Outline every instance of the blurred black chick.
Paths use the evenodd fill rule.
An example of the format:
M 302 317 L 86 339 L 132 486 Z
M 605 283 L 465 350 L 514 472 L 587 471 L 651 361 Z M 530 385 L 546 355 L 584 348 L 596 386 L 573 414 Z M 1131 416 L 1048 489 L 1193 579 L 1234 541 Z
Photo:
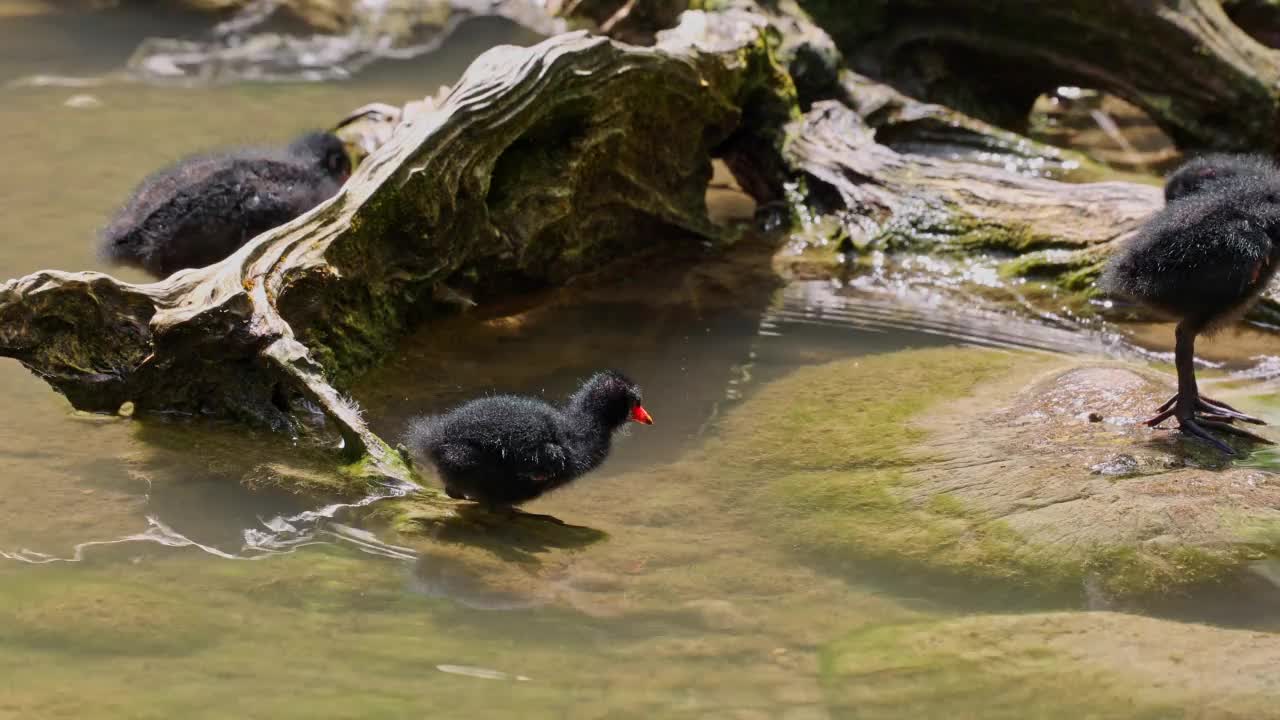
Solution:
M 205 266 L 224 259 L 257 235 L 293 220 L 335 194 L 351 173 L 351 164 L 341 139 L 329 132 L 308 132 L 282 150 L 250 149 L 189 157 L 145 179 L 100 234 L 99 256 L 114 264 L 136 267 L 160 278 L 182 269 Z

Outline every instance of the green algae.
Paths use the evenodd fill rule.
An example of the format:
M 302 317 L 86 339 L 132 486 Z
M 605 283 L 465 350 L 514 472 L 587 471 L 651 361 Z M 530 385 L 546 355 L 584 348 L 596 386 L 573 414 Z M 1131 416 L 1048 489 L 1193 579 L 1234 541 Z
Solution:
M 1007 278 L 1054 278 L 1069 273 L 1075 273 L 1100 265 L 1100 259 L 1087 251 L 1074 251 L 1054 249 L 1026 253 L 1005 261 L 1000 266 L 1000 276 Z
M 203 425 L 177 422 L 173 423 L 133 423 L 139 445 L 125 458 L 134 471 L 152 481 L 170 482 L 189 476 L 191 457 L 200 457 L 208 475 L 256 490 L 278 490 L 292 494 L 320 498 L 355 498 L 368 494 L 385 475 L 374 471 L 371 460 L 363 460 L 335 468 L 332 453 L 323 445 L 287 442 L 277 437 L 248 435 L 231 426 Z
M 969 717 L 1015 720 L 1031 717 L 1070 720 L 1082 717 L 1165 718 L 1174 707 L 1165 705 L 1134 714 L 1114 688 L 1101 697 L 1098 688 L 1106 679 L 1103 672 L 1071 667 L 1060 654 L 1032 646 L 1000 655 L 1001 673 L 990 673 L 991 657 L 979 651 L 968 657 L 944 644 L 940 649 L 919 642 L 920 627 L 901 628 L 879 628 L 838 642 L 823 655 L 825 682 L 834 718 Z M 872 687 L 868 677 L 881 678 Z M 1046 686 L 1046 677 L 1053 677 L 1053 684 Z
M 192 617 L 188 606 L 160 588 L 138 582 L 127 573 L 122 577 L 85 582 L 67 573 L 46 571 L 41 575 L 22 582 L 8 580 L 0 591 L 0 648 L 24 648 L 47 651 L 71 651 L 91 656 L 112 655 L 176 656 L 189 654 L 216 643 L 218 637 L 231 627 L 227 619 L 209 614 Z
M 1004 353 L 949 348 L 913 351 L 868 357 L 799 370 L 781 381 L 766 386 L 747 403 L 724 420 L 719 437 L 707 450 L 717 460 L 778 470 L 821 470 L 899 465 L 908 462 L 902 450 L 914 444 L 924 432 L 909 425 L 908 420 L 934 403 L 963 396 L 978 383 L 1012 369 L 1018 356 Z
M 1277 647 L 1272 636 L 1107 613 L 1056 613 L 1048 614 L 982 616 L 877 627 L 853 632 L 823 648 L 822 671 L 833 717 L 882 718 L 896 717 L 1071 718 L 1151 718 L 1188 717 L 1191 707 L 1195 717 L 1275 717 L 1268 679 L 1253 669 L 1274 659 Z
M 482 682 L 439 674 L 435 665 L 451 663 L 498 667 L 537 675 L 553 668 L 546 630 L 527 633 L 523 651 L 539 656 L 540 668 L 532 669 L 515 646 L 476 640 L 486 634 L 457 614 L 429 612 L 437 604 L 404 592 L 397 575 L 384 565 L 358 558 L 324 557 L 309 552 L 305 559 L 276 558 L 267 563 L 196 562 L 192 567 L 164 560 L 128 573 L 155 588 L 146 592 L 127 592 L 119 568 L 61 570 L 57 583 L 50 574 L 24 576 L 44 611 L 17 616 L 27 624 L 16 641 L 11 630 L 0 638 L 0 665 L 15 691 L 6 693 L 3 709 L 27 717 L 350 717 L 393 716 L 440 707 L 471 707 L 475 713 L 488 702 Z M 548 703 L 555 690 L 544 686 L 512 686 L 511 710 L 530 699 Z M 54 596 L 72 582 L 98 600 L 60 604 Z M 103 672 L 100 656 L 115 649 L 110 672 Z M 17 600 L 0 594 L 0 604 L 10 608 Z M 5 589 L 19 584 L 6 577 Z M 167 576 L 180 583 L 161 584 Z
M 1228 548 L 1205 548 L 1186 546 L 1162 547 L 1137 547 L 1131 546 L 1095 547 L 1088 553 L 1083 566 L 1086 572 L 1100 580 L 1100 587 L 1114 598 L 1142 598 L 1165 597 L 1185 592 L 1190 588 L 1205 588 L 1228 583 L 1239 578 L 1242 569 L 1249 563 L 1280 551 L 1280 544 L 1273 539 L 1264 545 L 1248 542 Z
M 991 351 L 944 349 L 903 352 L 803 369 L 767 387 L 724 420 L 720 439 L 708 446 L 708 461 L 728 465 L 757 479 L 758 488 L 747 500 L 749 507 L 764 515 L 768 528 L 789 543 L 829 558 L 862 558 L 885 562 L 908 562 L 921 568 L 973 579 L 1001 579 L 1056 592 L 1069 588 L 1080 574 L 1048 555 L 1028 551 L 1020 537 L 999 522 L 977 522 L 957 499 L 939 496 L 918 504 L 904 497 L 910 485 L 902 470 L 923 460 L 905 453 L 924 439 L 925 432 L 910 421 L 932 405 L 963 397 L 981 382 L 1012 371 L 1019 356 Z
M 979 218 L 963 216 L 957 212 L 952 214 L 944 225 L 920 229 L 927 235 L 939 234 L 948 237 L 947 250 L 964 254 L 993 251 L 1019 253 L 1062 247 L 1064 241 L 1052 235 L 1039 232 L 1031 225 L 1023 223 L 993 222 Z

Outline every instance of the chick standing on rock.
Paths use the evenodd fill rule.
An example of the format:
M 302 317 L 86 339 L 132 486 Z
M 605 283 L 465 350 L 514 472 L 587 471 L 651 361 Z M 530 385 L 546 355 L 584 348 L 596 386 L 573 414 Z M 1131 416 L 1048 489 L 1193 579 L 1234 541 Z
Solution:
M 1263 164 L 1230 165 L 1235 176 L 1219 177 L 1185 193 L 1175 191 L 1173 200 L 1148 220 L 1132 239 L 1112 256 L 1099 284 L 1109 294 L 1127 297 L 1179 319 L 1175 334 L 1175 358 L 1179 391 L 1145 423 L 1153 427 L 1173 416 L 1182 430 L 1231 455 L 1235 451 L 1207 431 L 1211 429 L 1270 442 L 1231 424 L 1237 421 L 1259 424 L 1266 423 L 1199 394 L 1194 369 L 1194 342 L 1199 334 L 1226 326 L 1251 306 L 1275 273 L 1280 257 L 1280 176 L 1266 172 Z
M 652 425 L 653 419 L 643 407 L 640 389 L 622 373 L 606 370 L 591 376 L 561 409 L 534 397 L 500 395 L 470 401 L 443 415 L 418 418 L 411 422 L 404 442 L 415 460 L 427 460 L 436 466 L 448 495 L 456 499 L 469 499 L 495 509 L 510 509 L 566 484 L 599 466 L 609 454 L 612 434 L 629 421 Z
M 329 132 L 313 132 L 303 135 L 283 150 L 255 149 L 190 157 L 143 180 L 130 199 L 100 234 L 100 256 L 114 264 L 136 267 L 162 278 L 180 269 L 206 266 L 224 259 L 257 235 L 290 221 L 334 195 L 351 173 L 351 164 L 341 139 Z

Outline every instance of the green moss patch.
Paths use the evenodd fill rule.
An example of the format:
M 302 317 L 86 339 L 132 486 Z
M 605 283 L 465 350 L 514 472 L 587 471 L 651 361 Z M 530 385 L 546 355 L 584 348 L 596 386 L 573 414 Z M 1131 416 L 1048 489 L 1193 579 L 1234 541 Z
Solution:
M 1125 369 L 1067 374 L 1025 395 L 1047 403 L 1013 410 L 1014 422 L 991 415 L 990 407 L 1026 402 L 1018 392 L 1061 360 L 990 350 L 946 348 L 895 353 L 802 369 L 768 386 L 724 418 L 721 438 L 707 446 L 708 459 L 742 481 L 738 499 L 778 540 L 790 547 L 835 561 L 862 560 L 982 584 L 995 581 L 1023 596 L 1080 597 L 1087 582 L 1115 598 L 1157 597 L 1235 581 L 1250 562 L 1280 552 L 1239 529 L 1244 521 L 1225 519 L 1227 503 L 1198 489 L 1215 484 L 1231 487 L 1252 481 L 1241 470 L 1178 468 L 1176 440 L 1162 456 L 1144 445 L 1152 432 L 1079 420 L 1075 400 L 1102 394 L 1088 383 L 1113 383 L 1133 394 L 1129 404 L 1143 409 L 1162 388 Z M 1127 480 L 1113 479 L 1090 468 L 1122 452 L 1152 453 Z M 1273 492 L 1265 486 L 1241 503 L 1249 528 L 1270 517 Z M 955 401 L 973 413 L 950 411 Z
M 719 440 L 708 449 L 717 459 L 735 464 L 767 467 L 771 475 L 780 470 L 822 470 L 893 466 L 908 462 L 902 451 L 922 438 L 922 431 L 910 426 L 907 421 L 934 403 L 964 396 L 978 383 L 1012 369 L 1019 356 L 991 351 L 944 348 L 872 356 L 799 370 L 781 381 L 768 385 L 724 420 Z
M 132 582 L 127 577 L 114 582 L 84 581 L 61 569 L 45 570 L 44 581 L 31 583 L 10 579 L 0 591 L 0 646 L 16 645 L 38 650 L 71 651 L 92 655 L 183 655 L 195 652 L 215 642 L 219 634 L 227 629 L 225 619 L 203 614 L 193 617 L 185 603 L 163 589 Z
M 823 679 L 833 718 L 953 717 L 1075 719 L 1186 717 L 1188 706 L 1207 710 L 1203 717 L 1273 716 L 1270 681 L 1254 670 L 1260 663 L 1273 662 L 1280 651 L 1276 636 L 1191 625 L 1109 613 L 1066 613 L 979 617 L 878 627 L 853 633 L 825 648 L 822 660 Z
M 999 522 L 981 522 L 957 499 L 943 494 L 912 500 L 906 469 L 923 461 L 905 452 L 925 439 L 925 432 L 910 421 L 933 404 L 963 397 L 981 382 L 1011 371 L 1023 356 L 993 351 L 946 348 L 895 353 L 807 368 L 767 387 L 725 419 L 721 440 L 709 448 L 711 458 L 759 481 L 747 502 L 765 516 L 769 528 L 788 543 L 827 556 L 913 564 L 963 577 L 998 578 L 1059 590 L 1079 580 L 1079 571 L 1028 549 L 1019 536 Z

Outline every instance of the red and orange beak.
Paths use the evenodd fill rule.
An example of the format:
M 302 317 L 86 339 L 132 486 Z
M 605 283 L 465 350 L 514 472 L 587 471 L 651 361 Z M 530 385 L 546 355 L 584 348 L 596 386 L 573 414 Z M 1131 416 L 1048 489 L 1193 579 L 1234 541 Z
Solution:
M 648 425 L 652 425 L 654 423 L 653 419 L 647 411 L 641 406 L 637 405 L 632 411 L 631 418 L 636 422 Z

